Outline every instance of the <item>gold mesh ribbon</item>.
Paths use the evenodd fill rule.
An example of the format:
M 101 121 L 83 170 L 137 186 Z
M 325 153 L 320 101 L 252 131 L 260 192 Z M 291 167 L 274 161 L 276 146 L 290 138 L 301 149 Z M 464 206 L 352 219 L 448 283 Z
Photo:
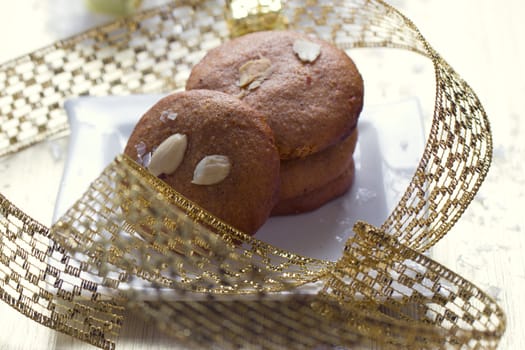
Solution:
M 505 316 L 497 304 L 481 290 L 423 254 L 452 228 L 473 198 L 489 170 L 492 148 L 490 128 L 483 107 L 467 83 L 433 50 L 411 21 L 381 0 L 315 1 L 289 1 L 263 13 L 271 19 L 254 22 L 253 14 L 246 12 L 247 23 L 230 12 L 229 23 L 224 19 L 224 6 L 214 1 L 180 2 L 150 10 L 68 39 L 0 66 L 0 154 L 9 154 L 68 129 L 61 103 L 71 96 L 157 92 L 182 88 L 192 66 L 210 49 L 229 37 L 228 23 L 236 34 L 260 28 L 284 26 L 318 35 L 345 49 L 364 47 L 387 47 L 407 49 L 429 58 L 435 67 L 436 95 L 434 116 L 425 149 L 413 178 L 397 206 L 379 229 L 358 221 L 354 226 L 355 235 L 346 242 L 342 259 L 332 262 L 299 256 L 244 235 L 210 215 L 123 156 L 117 158 L 53 227 L 44 227 L 0 195 L 0 299 L 41 324 L 108 350 L 115 347 L 125 308 L 135 310 L 189 348 L 262 348 L 266 349 L 343 348 L 375 342 L 386 348 L 495 349 L 505 329 Z

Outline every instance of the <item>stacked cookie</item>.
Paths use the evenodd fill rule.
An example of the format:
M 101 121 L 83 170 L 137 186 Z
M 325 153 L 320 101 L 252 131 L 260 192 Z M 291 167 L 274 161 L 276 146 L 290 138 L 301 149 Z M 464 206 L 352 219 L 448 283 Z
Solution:
M 363 81 L 353 61 L 341 50 L 323 41 L 299 33 L 287 31 L 270 31 L 250 34 L 228 42 L 210 52 L 194 67 L 186 85 L 186 89 L 205 89 L 221 91 L 237 97 L 264 115 L 274 133 L 281 162 L 281 186 L 278 203 L 271 213 L 277 215 L 299 213 L 312 210 L 343 193 L 350 187 L 354 176 L 354 167 L 352 156 L 357 140 L 357 121 L 363 105 Z
M 184 92 L 173 94 L 161 100 L 142 117 L 129 139 L 125 153 L 149 169 L 179 192 L 238 229 L 249 234 L 254 234 L 270 215 L 296 214 L 312 210 L 347 191 L 353 181 L 354 167 L 352 156 L 357 140 L 357 120 L 363 104 L 363 82 L 353 62 L 344 52 L 325 42 L 299 33 L 285 31 L 256 32 L 233 40 L 209 52 L 193 69 Z
M 280 163 L 272 131 L 267 124 L 263 115 L 232 96 L 220 92 L 203 90 L 193 90 L 170 95 L 157 102 L 138 122 L 127 143 L 124 153 L 144 166 L 180 193 L 239 230 L 252 235 L 267 219 L 276 202 L 278 194 L 279 170 Z

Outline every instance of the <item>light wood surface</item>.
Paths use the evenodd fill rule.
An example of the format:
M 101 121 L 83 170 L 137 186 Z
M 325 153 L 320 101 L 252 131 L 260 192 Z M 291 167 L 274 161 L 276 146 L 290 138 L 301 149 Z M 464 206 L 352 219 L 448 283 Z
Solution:
M 507 330 L 499 349 L 525 349 L 525 299 L 522 294 L 525 287 L 525 217 L 523 207 L 525 200 L 525 143 L 520 139 L 525 127 L 523 100 L 525 96 L 525 25 L 523 19 L 525 4 L 524 0 L 397 0 L 390 2 L 414 21 L 428 40 L 474 89 L 483 103 L 492 123 L 495 150 L 492 168 L 476 199 L 456 226 L 432 251 L 433 258 L 462 275 L 493 295 L 507 313 Z M 12 1 L 2 0 L 0 4 L 0 62 L 28 52 L 107 20 L 106 18 L 85 15 L 81 0 L 40 0 Z M 37 160 L 31 155 L 23 153 L 0 160 L 0 191 L 44 223 L 49 223 L 53 209 L 40 204 L 53 201 L 58 182 L 44 189 L 34 183 L 36 196 L 20 195 L 19 186 L 26 186 L 29 178 L 37 175 L 57 178 L 61 170 L 58 165 L 48 167 L 45 174 L 35 174 L 36 162 L 59 163 L 68 141 L 60 140 L 45 143 Z M 23 349 L 95 349 L 93 347 L 47 329 L 18 314 L 0 302 L 0 350 Z M 135 315 L 127 315 L 123 333 L 117 345 L 118 349 L 152 349 L 177 348 L 176 344 L 143 322 Z M 370 93 L 370 100 L 395 99 L 400 96 L 413 95 L 420 97 L 424 114 L 428 116 L 432 111 L 431 92 L 421 92 L 418 84 L 402 84 L 393 88 L 385 81 L 378 79 L 377 90 Z M 429 76 L 428 67 L 414 66 Z M 21 173 L 28 174 L 25 178 L 15 179 Z M 162 1 L 146 1 L 147 6 Z

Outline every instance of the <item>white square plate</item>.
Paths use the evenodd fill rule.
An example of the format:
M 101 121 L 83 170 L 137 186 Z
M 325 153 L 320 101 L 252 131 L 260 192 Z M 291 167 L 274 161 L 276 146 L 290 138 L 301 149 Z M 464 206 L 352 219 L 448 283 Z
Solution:
M 302 255 L 336 261 L 341 256 L 345 241 L 352 235 L 353 224 L 359 219 L 378 226 L 382 224 L 403 194 L 416 168 L 424 148 L 424 132 L 418 99 L 412 98 L 397 103 L 365 107 L 359 122 L 359 138 L 355 154 L 356 176 L 354 184 L 347 194 L 310 213 L 292 216 L 271 218 L 256 234 L 257 238 L 273 245 Z M 82 97 L 67 101 L 66 105 L 71 131 L 68 153 L 54 214 L 54 223 L 79 198 L 89 185 L 115 157 L 122 152 L 135 124 L 145 111 L 159 99 L 162 95 L 138 95 L 134 96 Z

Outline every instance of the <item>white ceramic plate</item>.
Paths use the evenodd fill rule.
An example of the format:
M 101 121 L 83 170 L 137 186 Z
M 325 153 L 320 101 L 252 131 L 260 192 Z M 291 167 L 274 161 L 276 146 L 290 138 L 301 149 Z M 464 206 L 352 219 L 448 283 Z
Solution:
M 356 176 L 352 189 L 345 195 L 310 213 L 293 216 L 270 218 L 257 234 L 257 238 L 278 247 L 311 257 L 335 260 L 341 256 L 345 241 L 352 235 L 353 224 L 358 220 L 363 220 L 375 225 L 380 225 L 394 208 L 407 186 L 421 157 L 424 146 L 424 134 L 421 113 L 417 99 L 408 99 L 397 103 L 365 107 L 359 122 L 359 138 L 355 154 Z M 54 222 L 81 196 L 88 186 L 115 157 L 122 152 L 129 136 L 141 115 L 162 96 L 158 95 L 137 95 L 121 97 L 81 97 L 67 101 L 66 108 L 71 129 L 70 143 L 62 180 L 54 214 Z

